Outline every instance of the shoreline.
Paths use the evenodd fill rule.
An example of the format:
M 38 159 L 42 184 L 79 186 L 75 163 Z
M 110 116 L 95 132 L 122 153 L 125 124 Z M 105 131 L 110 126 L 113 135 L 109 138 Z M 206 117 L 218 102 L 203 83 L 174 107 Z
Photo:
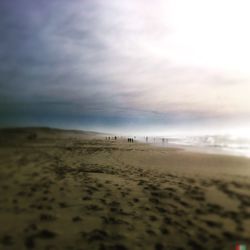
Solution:
M 225 155 L 242 157 L 246 158 L 250 158 L 250 151 L 247 151 L 243 152 L 239 150 L 235 150 L 227 148 L 218 147 L 212 146 L 204 146 L 186 145 L 174 143 L 156 143 L 152 142 L 148 143 L 144 142 L 147 144 L 149 144 L 156 147 L 167 148 L 173 148 L 182 149 L 189 152 L 200 153 L 216 155 Z

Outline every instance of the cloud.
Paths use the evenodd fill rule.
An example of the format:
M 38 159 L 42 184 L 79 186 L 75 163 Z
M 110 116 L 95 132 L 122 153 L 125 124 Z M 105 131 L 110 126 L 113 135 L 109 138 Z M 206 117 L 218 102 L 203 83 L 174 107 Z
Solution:
M 192 63 L 192 57 L 189 65 L 187 58 L 180 59 L 180 54 L 172 54 L 179 47 L 178 38 L 179 25 L 172 21 L 171 8 L 166 1 L 149 2 L 141 1 L 130 1 L 122 2 L 94 0 L 81 1 L 77 0 L 72 1 L 60 0 L 50 1 L 16 0 L 11 1 L 3 0 L 0 4 L 0 30 L 2 38 L 0 42 L 0 112 L 3 124 L 23 121 L 29 123 L 45 119 L 49 124 L 58 121 L 76 125 L 95 124 L 114 126 L 130 124 L 166 125 L 190 124 L 204 122 L 212 120 L 224 120 L 247 116 L 250 112 L 250 107 L 248 98 L 249 88 L 248 78 L 240 74 L 229 72 L 220 68 L 214 69 L 202 62 L 200 66 Z

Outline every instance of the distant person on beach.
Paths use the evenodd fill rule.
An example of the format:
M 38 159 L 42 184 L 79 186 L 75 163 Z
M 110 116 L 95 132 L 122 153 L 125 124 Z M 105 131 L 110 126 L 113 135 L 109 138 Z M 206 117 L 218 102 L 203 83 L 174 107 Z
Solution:
M 37 134 L 35 133 L 31 133 L 30 136 L 29 134 L 27 138 L 30 140 L 33 140 L 37 138 Z
M 146 136 L 146 142 L 148 142 L 148 136 Z

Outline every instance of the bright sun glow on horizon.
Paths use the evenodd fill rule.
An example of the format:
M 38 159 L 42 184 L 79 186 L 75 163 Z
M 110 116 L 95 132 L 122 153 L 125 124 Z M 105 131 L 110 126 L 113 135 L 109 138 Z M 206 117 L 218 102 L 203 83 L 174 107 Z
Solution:
M 208 1 L 200 0 L 192 0 L 188 1 L 182 0 L 174 0 L 170 2 L 170 15 L 169 20 L 173 29 L 173 38 L 171 54 L 173 59 L 180 63 L 185 63 L 200 67 L 204 67 L 212 69 L 226 71 L 230 74 L 235 73 L 250 76 L 249 68 L 250 60 L 250 33 L 248 32 L 250 20 L 249 10 L 250 8 L 250 2 L 246 0 L 212 0 Z
M 142 42 L 143 47 L 153 56 L 167 59 L 180 66 L 191 66 L 208 70 L 214 70 L 220 72 L 225 72 L 230 75 L 242 75 L 242 77 L 250 77 L 249 69 L 250 59 L 250 33 L 248 32 L 250 20 L 249 10 L 250 8 L 250 2 L 245 0 L 222 0 L 218 1 L 214 0 L 209 1 L 199 0 L 192 0 L 188 1 L 182 0 L 171 0 L 169 1 L 161 1 L 156 11 L 159 13 L 158 20 L 165 28 L 160 35 L 160 39 L 153 42 L 149 40 Z M 142 13 L 149 11 L 142 2 L 140 8 L 143 9 Z
M 147 65 L 147 70 L 141 74 L 128 74 L 124 79 L 117 79 L 123 88 L 133 91 L 139 89 L 145 93 L 131 101 L 132 105 L 139 109 L 146 106 L 153 111 L 163 112 L 204 114 L 211 117 L 224 116 L 234 116 L 243 117 L 250 112 L 250 73 L 249 69 L 250 61 L 250 34 L 247 29 L 250 22 L 250 16 L 248 12 L 250 8 L 250 2 L 245 0 L 224 0 L 218 1 L 192 0 L 188 1 L 182 0 L 172 0 L 168 1 L 158 0 L 157 4 L 140 1 L 130 1 L 119 4 L 110 2 L 119 15 L 118 21 L 121 32 L 117 37 L 120 47 L 124 50 L 117 52 L 132 58 L 139 56 L 146 59 L 138 66 Z M 132 60 L 131 66 L 138 67 Z M 155 63 L 157 67 L 150 67 Z

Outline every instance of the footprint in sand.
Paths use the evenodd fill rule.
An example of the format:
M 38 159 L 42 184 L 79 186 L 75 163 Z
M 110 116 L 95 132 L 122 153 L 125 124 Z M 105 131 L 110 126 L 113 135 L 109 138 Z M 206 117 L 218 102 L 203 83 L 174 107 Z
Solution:
M 4 235 L 1 239 L 1 244 L 5 246 L 9 246 L 13 245 L 14 241 L 13 243 L 13 239 L 12 236 L 8 235 Z

